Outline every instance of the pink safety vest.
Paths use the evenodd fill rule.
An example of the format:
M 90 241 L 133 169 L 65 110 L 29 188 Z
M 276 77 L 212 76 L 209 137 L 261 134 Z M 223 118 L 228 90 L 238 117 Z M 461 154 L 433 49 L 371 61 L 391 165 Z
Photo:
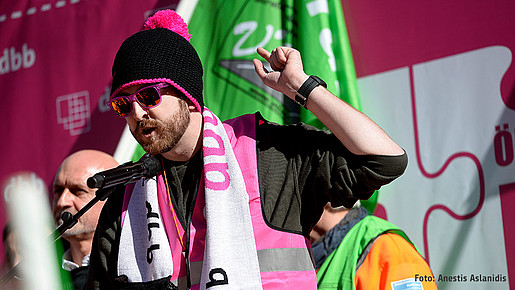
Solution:
M 264 289 L 316 289 L 316 274 L 311 253 L 311 246 L 309 240 L 300 234 L 290 233 L 273 229 L 266 224 L 262 213 L 258 179 L 256 145 L 255 137 L 256 133 L 255 114 L 249 114 L 224 122 L 224 126 L 242 172 L 249 197 L 249 204 L 259 263 L 262 284 Z M 173 257 L 181 257 L 181 259 L 173 259 L 173 271 L 171 280 L 182 289 L 186 289 L 186 260 L 183 253 L 183 244 L 188 245 L 187 236 L 166 195 L 158 193 L 160 210 L 168 237 Z M 206 227 L 205 219 L 203 215 L 204 201 L 204 186 L 202 179 L 196 200 L 190 226 L 189 245 L 189 257 L 191 289 L 199 289 L 202 270 L 202 263 L 204 255 Z M 162 175 L 158 175 L 158 187 L 167 191 Z M 130 190 L 126 192 L 123 211 L 127 208 Z

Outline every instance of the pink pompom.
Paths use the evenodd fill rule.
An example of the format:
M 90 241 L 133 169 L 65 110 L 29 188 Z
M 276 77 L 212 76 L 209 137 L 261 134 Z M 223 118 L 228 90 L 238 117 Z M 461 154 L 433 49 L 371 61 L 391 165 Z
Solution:
M 146 30 L 158 28 L 165 28 L 170 30 L 180 35 L 184 38 L 189 42 L 192 35 L 189 34 L 187 25 L 184 21 L 181 16 L 174 11 L 169 9 L 165 10 L 161 10 L 155 13 L 155 14 L 148 18 L 144 25 L 143 30 Z

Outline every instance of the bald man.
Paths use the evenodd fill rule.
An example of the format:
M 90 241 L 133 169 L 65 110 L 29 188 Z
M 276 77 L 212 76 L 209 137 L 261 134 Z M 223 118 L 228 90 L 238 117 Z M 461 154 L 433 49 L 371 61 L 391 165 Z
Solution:
M 88 187 L 86 182 L 88 178 L 98 172 L 116 167 L 118 163 L 111 155 L 97 150 L 82 150 L 72 154 L 65 159 L 60 166 L 56 174 L 53 184 L 54 197 L 52 206 L 54 218 L 58 226 L 62 224 L 61 216 L 63 212 L 68 212 L 74 215 L 95 196 L 96 189 L 92 189 Z M 65 232 L 62 237 L 70 243 L 70 248 L 64 253 L 62 264 L 63 269 L 71 272 L 71 276 L 74 284 L 75 289 L 82 289 L 87 275 L 92 242 L 99 216 L 104 202 L 98 202 L 80 218 L 76 224 Z

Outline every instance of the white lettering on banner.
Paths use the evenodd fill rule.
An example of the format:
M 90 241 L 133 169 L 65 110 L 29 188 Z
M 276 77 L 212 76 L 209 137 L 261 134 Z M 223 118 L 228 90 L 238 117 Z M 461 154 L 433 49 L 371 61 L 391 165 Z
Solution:
M 11 12 L 10 16 L 10 20 L 15 20 L 19 19 L 23 17 L 23 11 L 18 10 L 16 11 Z M 41 12 L 46 12 L 52 9 L 52 4 L 50 3 L 46 3 L 41 6 L 40 11 Z M 33 15 L 37 13 L 37 7 L 31 7 L 26 10 L 25 15 L 29 15 L 27 16 Z M 61 8 L 66 6 L 66 1 L 64 0 L 60 0 L 55 2 L 55 8 Z M 3 22 L 7 20 L 7 16 L 6 14 L 2 14 L 1 16 L 0 14 L 0 22 Z M 70 4 L 76 4 L 80 2 L 80 0 L 69 0 Z
M 322 13 L 329 13 L 328 5 L 327 0 L 315 0 L 317 1 L 313 1 L 306 4 L 306 7 L 310 16 L 312 17 Z
M 38 10 L 34 7 L 32 7 L 28 9 L 27 10 L 26 14 L 28 15 L 32 15 L 36 13 L 37 11 Z
M 255 21 L 247 21 L 238 24 L 234 26 L 233 34 L 238 35 L 243 34 L 241 38 L 238 40 L 233 48 L 232 53 L 233 56 L 245 56 L 249 55 L 254 54 L 258 47 L 265 47 L 270 41 L 273 38 L 277 40 L 283 40 L 287 34 L 287 30 L 281 29 L 276 30 L 272 25 L 265 25 L 266 33 L 262 41 L 257 44 L 247 48 L 242 48 L 242 45 L 247 41 L 251 34 L 255 32 L 258 28 L 258 23 Z M 291 44 L 284 43 L 285 46 L 291 46 Z
M 274 27 L 271 25 L 266 25 L 266 34 L 262 41 L 258 44 L 254 46 L 247 48 L 241 48 L 243 44 L 249 37 L 258 27 L 258 23 L 255 21 L 246 21 L 248 22 L 243 22 L 235 26 L 233 32 L 236 35 L 244 34 L 237 42 L 234 47 L 232 52 L 233 56 L 244 56 L 249 55 L 254 53 L 258 47 L 264 47 L 272 38 L 274 34 Z
M 328 57 L 328 63 L 330 68 L 332 72 L 336 72 L 337 68 L 334 54 L 332 48 L 333 40 L 332 35 L 332 31 L 328 28 L 323 28 L 320 32 L 319 37 L 319 41 L 322 48 Z M 319 14 L 328 14 L 329 10 L 327 0 L 316 0 L 306 4 L 306 8 L 310 16 L 313 17 Z M 340 86 L 337 78 L 335 81 L 336 96 L 340 94 Z
M 98 110 L 103 113 L 110 110 L 109 106 L 107 104 L 108 99 L 109 101 L 110 93 L 110 86 L 106 86 L 104 90 L 104 92 L 99 99 L 98 104 Z
M 328 59 L 329 64 L 331 71 L 336 72 L 336 63 L 334 54 L 331 46 L 333 42 L 332 33 L 330 29 L 329 28 L 325 28 L 320 32 L 319 39 L 322 48 L 329 58 Z
M 336 62 L 334 54 L 332 48 L 333 39 L 331 30 L 328 28 L 324 28 L 320 33 L 319 37 L 319 41 L 323 50 L 327 54 L 329 66 L 332 72 L 336 72 Z M 335 82 L 335 90 L 336 95 L 340 95 L 340 88 L 338 79 L 336 79 Z
M 48 11 L 52 8 L 51 4 L 44 4 L 43 6 L 42 4 L 41 11 L 44 12 Z
M 69 130 L 71 136 L 82 134 L 90 131 L 90 118 L 91 114 L 90 109 L 90 99 L 88 90 L 59 97 L 56 100 L 57 116 L 58 124 L 63 124 L 65 130 Z
M 36 60 L 36 54 L 33 48 L 28 48 L 28 45 L 26 43 L 22 45 L 21 52 L 17 51 L 15 47 L 7 48 L 4 49 L 2 54 L 0 57 L 0 75 L 8 73 L 17 71 L 21 68 L 27 69 L 33 66 Z
M 21 18 L 22 14 L 22 12 L 20 11 L 14 11 L 13 13 L 12 11 L 11 18 L 14 19 Z

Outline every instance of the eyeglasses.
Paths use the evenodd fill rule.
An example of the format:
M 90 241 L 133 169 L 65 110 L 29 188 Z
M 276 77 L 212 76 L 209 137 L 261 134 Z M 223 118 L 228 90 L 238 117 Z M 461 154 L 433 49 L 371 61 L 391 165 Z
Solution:
M 155 107 L 159 105 L 161 101 L 161 94 L 160 90 L 171 85 L 164 83 L 159 83 L 139 89 L 137 92 L 128 96 L 119 96 L 112 99 L 107 104 L 117 115 L 121 117 L 125 117 L 129 116 L 132 112 L 132 102 L 136 101 L 140 105 L 144 108 L 149 109 Z

